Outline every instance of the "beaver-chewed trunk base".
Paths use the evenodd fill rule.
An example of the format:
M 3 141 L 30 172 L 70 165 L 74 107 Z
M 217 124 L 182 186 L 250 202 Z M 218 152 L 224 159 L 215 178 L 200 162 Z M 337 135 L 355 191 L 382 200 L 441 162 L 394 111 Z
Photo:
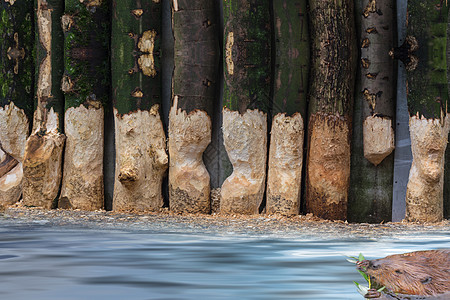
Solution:
M 267 199 L 266 212 L 270 214 L 275 213 L 283 215 L 294 215 L 299 214 L 301 190 L 301 178 L 303 158 L 303 142 L 304 138 L 303 123 L 303 119 L 300 113 L 297 113 L 290 117 L 283 114 L 279 114 L 275 116 L 272 124 L 270 149 L 269 154 L 269 164 L 267 190 Z
M 202 158 L 203 153 L 211 141 L 211 119 L 205 111 L 199 110 L 192 111 L 188 114 L 185 110 L 178 108 L 178 96 L 174 96 L 174 103 L 169 116 L 169 153 L 170 157 L 169 178 L 169 201 L 170 209 L 176 212 L 199 213 L 210 213 L 211 208 L 210 199 L 210 177 Z
M 231 111 L 225 108 L 223 111 L 223 133 L 224 145 L 233 168 L 233 172 L 224 182 L 221 188 L 221 193 L 220 212 L 224 214 L 258 214 L 260 205 L 262 201 L 265 188 L 266 162 L 267 156 L 267 115 L 259 110 L 248 110 L 242 115 L 237 111 Z
M 427 119 L 423 117 L 414 116 L 410 117 L 410 121 L 411 145 L 413 157 L 413 162 L 411 168 L 407 187 L 406 202 L 406 218 L 408 221 L 431 222 L 440 222 L 443 218 L 443 187 L 444 165 L 445 152 L 447 145 L 450 126 L 450 117 L 447 115 L 443 120 L 437 119 Z
M 159 113 L 159 105 L 155 104 L 149 111 L 145 110 L 143 111 L 139 110 L 128 114 L 120 115 L 116 109 L 114 109 L 115 118 L 116 140 L 116 169 L 114 189 L 113 210 L 118 211 L 157 211 L 161 209 L 163 205 L 162 186 L 162 181 L 166 171 L 168 163 L 168 157 L 165 150 L 166 146 L 165 135 L 161 119 Z
M 310 117 L 309 128 L 309 149 L 307 165 L 306 204 L 306 210 L 321 218 L 346 220 L 347 215 L 347 209 L 348 193 L 350 170 L 350 133 L 348 121 L 344 118 L 338 116 L 318 113 Z

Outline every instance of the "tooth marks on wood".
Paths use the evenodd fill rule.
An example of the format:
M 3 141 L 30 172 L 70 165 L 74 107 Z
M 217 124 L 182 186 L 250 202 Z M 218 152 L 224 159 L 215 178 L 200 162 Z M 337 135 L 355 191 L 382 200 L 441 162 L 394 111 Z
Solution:
M 361 43 L 361 48 L 368 48 L 370 45 L 370 40 L 368 38 L 364 38 Z
M 371 63 L 369 59 L 367 58 L 361 58 L 361 64 L 364 69 L 368 69 L 369 68 Z

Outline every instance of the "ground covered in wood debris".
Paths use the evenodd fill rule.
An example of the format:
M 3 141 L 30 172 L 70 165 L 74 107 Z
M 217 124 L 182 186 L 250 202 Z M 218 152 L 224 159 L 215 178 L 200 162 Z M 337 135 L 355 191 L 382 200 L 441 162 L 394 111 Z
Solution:
M 246 216 L 236 215 L 226 216 L 218 214 L 208 215 L 175 214 L 169 211 L 142 214 L 120 213 L 108 211 L 89 211 L 56 209 L 50 210 L 23 207 L 19 205 L 5 208 L 0 211 L 0 221 L 36 224 L 45 224 L 49 226 L 79 227 L 100 229 L 143 230 L 179 233 L 197 233 L 221 235 L 250 235 L 279 237 L 300 236 L 307 238 L 332 238 L 336 239 L 351 238 L 364 238 L 374 239 L 386 237 L 398 238 L 413 236 L 418 233 L 434 235 L 450 235 L 450 221 L 446 220 L 439 223 L 427 224 L 409 223 L 355 224 L 339 221 L 332 221 L 322 220 L 311 215 L 301 215 L 288 218 L 274 215 L 262 215 Z

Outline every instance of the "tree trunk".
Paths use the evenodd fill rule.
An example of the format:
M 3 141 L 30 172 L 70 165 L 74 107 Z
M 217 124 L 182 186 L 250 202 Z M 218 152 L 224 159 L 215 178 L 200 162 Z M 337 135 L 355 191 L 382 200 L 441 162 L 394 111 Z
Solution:
M 162 180 L 167 168 L 168 158 L 165 149 L 165 135 L 159 111 L 161 102 L 161 76 L 159 68 L 159 56 L 161 24 L 161 3 L 151 0 L 114 0 L 112 6 L 112 27 L 111 54 L 114 115 L 115 115 L 116 170 L 114 190 L 113 209 L 131 211 L 159 210 L 163 206 L 162 187 Z
M 62 88 L 65 93 L 65 127 L 66 141 L 62 187 L 59 203 L 59 208 L 70 208 L 88 210 L 102 209 L 104 205 L 103 188 L 103 146 L 104 116 L 103 103 L 108 103 L 109 85 L 109 68 L 108 53 L 110 31 L 109 26 L 109 5 L 106 1 L 94 3 L 75 0 L 65 0 L 65 14 L 62 19 L 62 25 L 65 37 L 64 46 L 64 54 L 65 70 L 62 82 Z
M 377 223 L 391 220 L 392 203 L 394 158 L 391 154 L 394 148 L 394 138 L 393 119 L 395 112 L 395 92 L 394 60 L 388 55 L 394 43 L 395 15 L 395 7 L 392 1 L 382 0 L 358 0 L 355 7 L 361 57 L 359 64 L 355 95 L 355 106 L 353 114 L 353 127 L 351 169 L 351 180 L 349 196 L 348 219 L 353 222 L 366 222 Z
M 210 176 L 203 162 L 202 155 L 211 140 L 211 118 L 213 111 L 213 104 L 217 95 L 219 51 L 218 40 L 218 26 L 214 1 L 204 0 L 173 0 L 173 28 L 175 44 L 174 55 L 175 65 L 173 83 L 173 95 L 174 99 L 169 118 L 169 153 L 171 161 L 169 171 L 169 181 L 170 209 L 177 212 L 202 213 L 209 213 L 211 209 L 210 198 Z
M 36 71 L 38 75 L 36 93 L 36 103 L 32 133 L 27 142 L 24 157 L 24 174 L 23 201 L 24 205 L 48 208 L 53 206 L 59 190 L 61 179 L 61 170 L 62 154 L 65 137 L 62 133 L 62 121 L 64 100 L 61 89 L 61 82 L 63 67 L 63 35 L 60 21 L 64 8 L 64 0 L 35 0 L 37 37 L 36 44 Z
M 353 101 L 355 60 L 353 4 L 350 0 L 332 1 L 314 0 L 310 2 L 312 49 L 312 56 L 311 85 L 308 130 L 308 148 L 306 190 L 306 211 L 310 212 L 319 217 L 330 219 L 347 219 L 347 205 L 350 174 L 350 158 L 351 114 Z
M 408 36 L 402 50 L 398 50 L 396 54 L 406 63 L 407 72 L 408 100 L 408 107 L 410 115 L 410 130 L 413 159 L 408 182 L 406 198 L 406 217 L 407 221 L 436 222 L 443 219 L 443 190 L 444 160 L 450 126 L 450 121 L 447 112 L 448 99 L 446 50 L 447 36 L 448 7 L 445 0 L 434 0 L 425 2 L 419 1 L 408 1 Z
M 266 212 L 287 215 L 295 215 L 300 212 L 301 180 L 303 160 L 304 123 L 307 99 L 307 92 L 309 69 L 309 36 L 307 14 L 306 9 L 307 1 L 289 0 L 273 1 L 274 20 L 275 56 L 273 114 L 269 155 L 269 165 L 267 187 L 267 197 Z
M 267 151 L 267 113 L 270 105 L 271 61 L 271 41 L 270 0 L 232 0 L 223 2 L 224 16 L 224 70 L 225 74 L 223 120 L 223 136 L 225 148 L 233 167 L 233 172 L 224 182 L 221 189 L 221 197 L 220 212 L 228 214 L 234 213 L 251 214 L 257 214 L 263 199 L 265 186 Z
M 19 200 L 22 193 L 23 165 L 24 152 L 33 110 L 33 83 L 34 62 L 32 54 L 34 41 L 33 30 L 33 0 L 9 3 L 3 2 L 0 6 L 0 35 L 2 42 L 0 46 L 0 84 L 0 205 L 9 205 Z

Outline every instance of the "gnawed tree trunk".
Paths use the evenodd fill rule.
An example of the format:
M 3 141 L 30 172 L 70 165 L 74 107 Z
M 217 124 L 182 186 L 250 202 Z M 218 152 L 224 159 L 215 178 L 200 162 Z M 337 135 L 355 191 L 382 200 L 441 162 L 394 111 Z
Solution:
M 361 54 L 355 92 L 355 102 L 353 116 L 353 123 L 351 169 L 351 180 L 349 196 L 348 219 L 354 222 L 366 222 L 377 223 L 391 220 L 394 158 L 391 154 L 394 149 L 394 138 L 393 119 L 395 112 L 395 92 L 394 60 L 388 55 L 393 45 L 395 29 L 395 6 L 393 1 L 383 0 L 358 0 L 355 6 L 359 40 L 358 44 Z
M 177 212 L 202 213 L 209 213 L 211 209 L 210 198 L 210 177 L 203 162 L 202 155 L 211 140 L 211 120 L 218 82 L 218 64 L 219 60 L 218 27 L 214 1 L 204 0 L 173 0 L 173 28 L 175 43 L 174 55 L 175 65 L 173 81 L 173 94 L 174 100 L 169 116 L 169 154 L 170 158 L 169 177 L 169 201 L 170 209 Z
M 61 82 L 63 67 L 63 35 L 61 25 L 61 18 L 64 8 L 64 0 L 35 0 L 36 14 L 35 18 L 37 31 L 36 44 L 36 72 L 38 76 L 36 90 L 36 103 L 32 133 L 27 142 L 24 157 L 24 164 L 23 203 L 28 206 L 37 206 L 47 208 L 51 208 L 58 194 L 61 180 L 61 173 L 62 154 L 65 137 L 61 132 L 64 100 L 61 89 Z
M 113 206 L 113 210 L 141 211 L 158 210 L 163 206 L 162 187 L 162 180 L 167 168 L 168 160 L 166 152 L 165 135 L 160 115 L 161 93 L 161 77 L 158 60 L 161 28 L 161 5 L 159 1 L 147 0 L 114 0 L 112 6 L 112 30 L 111 53 L 113 98 L 115 121 L 116 162 Z
M 312 0 L 310 4 L 312 51 L 312 58 L 311 81 L 308 132 L 308 149 L 306 183 L 306 211 L 310 212 L 319 217 L 330 219 L 347 219 L 347 206 L 350 171 L 351 110 L 353 102 L 355 61 L 353 7 L 353 2 L 348 0 L 334 1 Z
M 224 17 L 224 66 L 225 82 L 224 86 L 223 131 L 224 144 L 229 158 L 233 166 L 233 172 L 224 182 L 221 189 L 221 195 L 220 212 L 227 214 L 235 213 L 248 214 L 257 214 L 263 199 L 265 186 L 267 151 L 267 112 L 270 104 L 271 60 L 271 40 L 270 1 L 252 0 L 233 0 L 223 1 Z
M 65 37 L 64 57 L 65 65 L 65 70 L 62 82 L 62 88 L 65 93 L 65 125 L 66 143 L 61 194 L 58 207 L 65 208 L 92 210 L 104 208 L 103 175 L 104 116 L 103 103 L 108 103 L 109 87 L 109 62 L 108 58 L 109 36 L 109 3 L 105 1 L 86 2 L 82 3 L 78 0 L 65 0 L 65 14 L 62 19 L 62 24 Z
M 408 1 L 408 35 L 402 53 L 395 53 L 406 62 L 408 86 L 408 107 L 410 115 L 410 121 L 411 147 L 413 156 L 406 196 L 406 217 L 407 221 L 436 222 L 443 219 L 443 184 L 445 151 L 447 146 L 450 124 L 450 120 L 447 114 L 448 97 L 447 78 L 447 60 L 446 56 L 448 9 L 446 1 L 433 0 L 425 2 L 419 1 Z
M 32 56 L 34 40 L 33 31 L 33 0 L 28 1 L 4 2 L 0 3 L 0 35 L 2 42 L 0 46 L 0 151 L 0 205 L 9 205 L 19 200 L 22 193 L 23 165 L 23 159 L 26 142 L 29 132 L 29 125 L 31 121 L 33 109 L 33 72 L 34 60 Z
M 307 15 L 306 8 L 308 1 L 284 0 L 282 1 L 273 1 L 275 46 L 276 50 L 275 57 L 273 115 L 269 155 L 269 164 L 267 186 L 267 195 L 266 212 L 287 215 L 296 215 L 300 211 L 301 181 L 303 158 L 304 125 L 309 69 L 309 36 Z

